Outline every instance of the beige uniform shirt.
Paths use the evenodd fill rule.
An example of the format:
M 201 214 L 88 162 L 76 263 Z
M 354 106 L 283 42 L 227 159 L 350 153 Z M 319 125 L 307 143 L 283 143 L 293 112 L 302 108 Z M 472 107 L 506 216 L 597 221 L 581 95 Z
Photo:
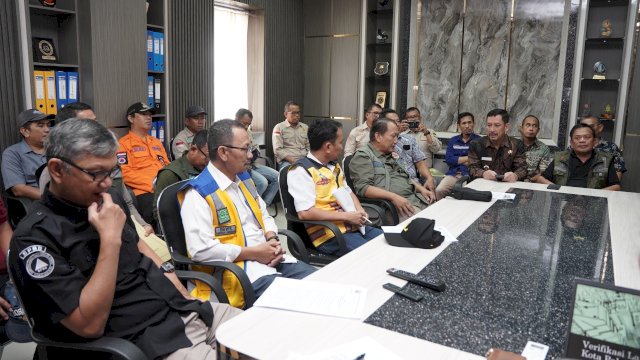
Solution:
M 272 139 L 273 147 L 276 158 L 279 163 L 283 162 L 285 157 L 291 156 L 298 158 L 306 156 L 310 149 L 307 135 L 308 129 L 308 125 L 300 122 L 294 127 L 286 120 L 285 120 L 274 127 Z
M 186 126 L 183 130 L 178 133 L 174 139 L 171 151 L 172 151 L 175 159 L 179 159 L 185 151 L 189 149 L 192 142 L 195 134 L 191 132 Z
M 355 128 L 350 132 L 345 145 L 344 152 L 344 157 L 354 154 L 357 149 L 369 143 L 369 136 L 370 130 L 365 121 L 364 123 L 359 126 Z
M 420 149 L 426 156 L 427 166 L 432 167 L 433 156 L 439 152 L 442 147 L 442 143 L 438 138 L 436 134 L 433 129 L 427 129 L 431 132 L 430 136 L 432 140 L 432 144 L 427 141 L 428 136 L 421 132 L 412 132 L 408 130 L 403 133 L 409 136 L 413 136 L 416 140 Z

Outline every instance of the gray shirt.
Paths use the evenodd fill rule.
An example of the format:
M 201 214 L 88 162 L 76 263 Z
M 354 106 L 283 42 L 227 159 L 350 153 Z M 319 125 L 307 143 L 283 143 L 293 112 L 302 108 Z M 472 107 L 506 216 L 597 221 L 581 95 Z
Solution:
M 46 155 L 34 152 L 24 139 L 22 141 L 7 148 L 2 154 L 2 164 L 1 169 L 5 190 L 8 190 L 14 186 L 24 184 L 37 188 L 38 184 L 35 174 L 37 169 L 41 166 L 46 163 Z

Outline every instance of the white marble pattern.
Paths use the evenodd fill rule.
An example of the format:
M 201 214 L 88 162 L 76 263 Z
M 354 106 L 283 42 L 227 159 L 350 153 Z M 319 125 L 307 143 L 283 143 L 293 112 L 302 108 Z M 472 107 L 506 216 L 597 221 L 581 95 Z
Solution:
M 526 115 L 532 114 L 538 117 L 541 122 L 540 138 L 552 138 L 555 103 L 561 99 L 556 99 L 556 90 L 558 77 L 564 0 L 527 0 L 526 3 L 516 1 L 509 62 L 509 76 L 507 100 L 507 108 L 512 116 L 514 125 L 518 125 Z M 512 126 L 512 133 L 514 131 L 517 126 Z

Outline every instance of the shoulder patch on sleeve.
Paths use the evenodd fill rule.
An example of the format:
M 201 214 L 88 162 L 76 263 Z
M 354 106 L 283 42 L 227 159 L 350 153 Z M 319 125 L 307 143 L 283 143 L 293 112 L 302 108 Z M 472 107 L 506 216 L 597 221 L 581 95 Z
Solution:
M 117 155 L 117 160 L 119 165 L 124 165 L 128 164 L 128 161 L 127 152 L 118 152 Z
M 53 257 L 46 252 L 46 247 L 42 245 L 31 245 L 20 252 L 19 256 L 25 263 L 26 270 L 29 276 L 36 279 L 41 279 L 50 275 L 53 271 L 55 267 L 55 262 Z

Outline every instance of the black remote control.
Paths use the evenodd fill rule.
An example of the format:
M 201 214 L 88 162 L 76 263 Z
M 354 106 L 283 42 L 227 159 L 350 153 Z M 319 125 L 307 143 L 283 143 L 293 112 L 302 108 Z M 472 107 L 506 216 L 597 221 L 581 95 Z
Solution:
M 409 299 L 416 302 L 420 301 L 423 297 L 423 296 L 417 294 L 407 289 L 403 289 L 395 285 L 390 283 L 387 283 L 383 285 L 383 289 L 384 288 Z
M 437 280 L 429 282 L 421 279 L 416 276 L 416 275 L 409 272 L 393 268 L 386 270 L 390 275 L 410 282 L 436 291 L 441 292 L 445 290 L 446 286 L 444 282 Z

